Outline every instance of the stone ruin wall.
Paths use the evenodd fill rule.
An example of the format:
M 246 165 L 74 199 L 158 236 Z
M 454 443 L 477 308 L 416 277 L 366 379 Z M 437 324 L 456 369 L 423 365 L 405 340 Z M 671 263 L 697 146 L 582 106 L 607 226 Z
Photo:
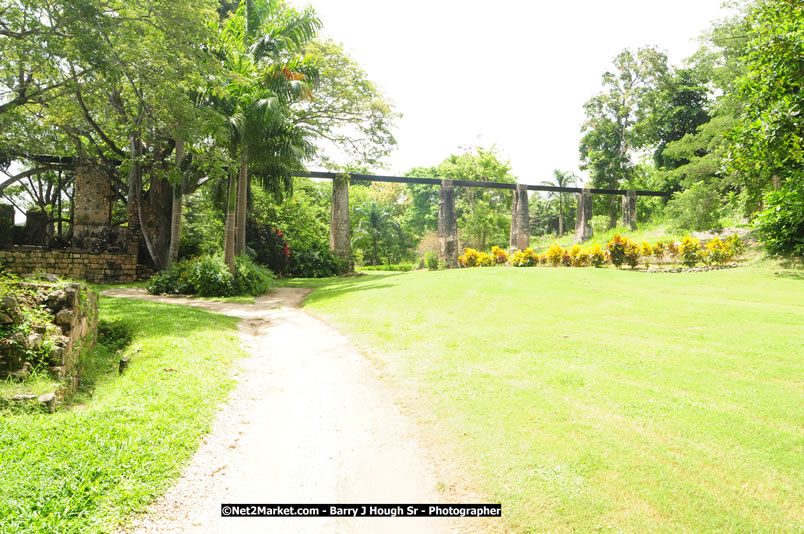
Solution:
M 47 410 L 52 412 L 58 402 L 72 395 L 78 386 L 78 362 L 83 352 L 92 347 L 96 341 L 98 318 L 98 294 L 83 284 L 71 283 L 61 287 L 56 285 L 21 282 L 37 290 L 34 304 L 45 306 L 52 318 L 52 330 L 40 325 L 27 334 L 18 332 L 7 338 L 0 339 L 0 379 L 25 379 L 36 365 L 44 365 L 49 373 L 63 384 L 56 391 L 39 396 L 29 395 L 18 395 L 10 399 L 0 399 L 4 403 L 38 402 Z M 21 322 L 19 297 L 7 295 L 0 298 L 0 325 L 6 326 Z M 40 349 L 46 341 L 54 346 L 42 362 L 32 362 L 29 351 Z
M 147 269 L 137 265 L 139 235 L 128 228 L 111 225 L 111 192 L 109 178 L 101 171 L 87 167 L 80 167 L 76 173 L 76 194 L 73 218 L 74 222 L 72 248 L 66 249 L 46 249 L 46 233 L 42 221 L 30 213 L 22 233 L 23 239 L 15 245 L 14 209 L 10 206 L 0 204 L 0 269 L 20 275 L 39 272 L 51 273 L 64 278 L 85 280 L 93 283 L 106 282 L 131 282 L 148 275 Z

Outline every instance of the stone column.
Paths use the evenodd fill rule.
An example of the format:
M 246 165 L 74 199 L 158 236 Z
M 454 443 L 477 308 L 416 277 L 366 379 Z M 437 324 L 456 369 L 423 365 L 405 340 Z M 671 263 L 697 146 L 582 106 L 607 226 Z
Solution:
M 509 243 L 509 248 L 512 252 L 518 250 L 523 250 L 529 246 L 529 222 L 528 203 L 527 184 L 517 184 L 513 195 L 511 227 Z
M 111 210 L 111 181 L 102 170 L 83 165 L 76 170 L 75 181 L 75 201 L 73 213 L 73 247 L 90 250 L 98 248 L 104 249 L 110 240 L 109 229 Z
M 9 247 L 13 245 L 14 223 L 14 218 L 15 210 L 13 206 L 9 204 L 0 204 L 0 248 Z
M 447 268 L 457 268 L 458 248 L 457 221 L 455 209 L 455 199 L 454 188 L 452 180 L 442 180 L 439 193 L 438 218 L 438 235 L 439 259 L 445 262 Z
M 577 210 L 575 230 L 575 242 L 581 242 L 590 239 L 593 235 L 593 230 L 590 223 L 592 216 L 592 198 L 588 188 L 584 188 L 583 192 L 578 194 L 577 199 L 578 203 Z
M 622 216 L 623 226 L 632 230 L 636 230 L 636 192 L 633 190 L 628 190 L 626 195 L 622 195 Z
M 348 270 L 352 271 L 351 257 L 350 228 L 350 224 L 348 200 L 349 178 L 346 176 L 337 176 L 333 181 L 332 200 L 330 229 L 329 248 L 337 256 L 349 261 Z

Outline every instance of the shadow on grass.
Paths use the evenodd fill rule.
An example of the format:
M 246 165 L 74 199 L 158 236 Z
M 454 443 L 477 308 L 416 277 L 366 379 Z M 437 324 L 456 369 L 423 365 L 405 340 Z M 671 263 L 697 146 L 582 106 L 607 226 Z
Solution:
M 305 299 L 304 304 L 312 303 L 337 297 L 348 293 L 370 289 L 389 288 L 393 284 L 383 283 L 386 279 L 407 274 L 403 272 L 373 272 L 364 276 L 359 276 L 339 278 L 307 279 L 285 279 L 280 282 L 279 287 L 311 288 L 315 290 Z

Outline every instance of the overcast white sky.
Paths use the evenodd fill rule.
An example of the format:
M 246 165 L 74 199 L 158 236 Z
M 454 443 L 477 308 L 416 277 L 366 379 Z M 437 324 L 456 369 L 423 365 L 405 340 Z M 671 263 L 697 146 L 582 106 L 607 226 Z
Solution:
M 577 165 L 584 102 L 601 90 L 601 74 L 610 68 L 611 60 L 623 49 L 654 44 L 667 52 L 671 63 L 677 65 L 699 47 L 695 39 L 715 20 L 728 14 L 720 6 L 722 0 L 616 0 L 536 1 L 408 0 L 404 2 L 369 0 L 293 0 L 298 7 L 311 3 L 324 23 L 322 34 L 342 43 L 403 114 L 396 131 L 398 146 L 385 172 L 402 173 L 412 167 L 436 165 L 451 153 L 459 153 L 463 145 L 497 146 L 523 184 L 549 180 L 553 169 L 572 170 L 583 176 Z

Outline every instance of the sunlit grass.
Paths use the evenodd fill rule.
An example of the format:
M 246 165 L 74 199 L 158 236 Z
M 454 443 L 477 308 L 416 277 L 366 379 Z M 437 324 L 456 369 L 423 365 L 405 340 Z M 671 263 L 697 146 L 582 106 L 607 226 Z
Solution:
M 489 498 L 503 503 L 506 529 L 519 532 L 612 530 L 629 532 L 796 531 L 804 519 L 804 361 L 804 274 L 761 265 L 755 267 L 703 273 L 651 274 L 592 268 L 492 268 L 388 274 L 324 281 L 285 281 L 290 285 L 317 287 L 305 307 L 341 327 L 367 347 L 390 381 L 401 389 L 427 425 L 455 446 L 457 463 L 466 467 Z
M 108 532 L 120 519 L 142 507 L 163 491 L 196 449 L 203 434 L 207 432 L 215 409 L 233 385 L 229 370 L 232 360 L 242 354 L 234 319 L 191 308 L 124 299 L 100 297 L 100 317 L 106 326 L 131 333 L 131 342 L 126 345 L 116 338 L 105 345 L 99 345 L 83 363 L 87 377 L 75 400 L 84 403 L 52 415 L 31 414 L 0 417 L 0 533 Z M 120 354 L 131 356 L 130 365 L 121 377 L 117 373 Z

